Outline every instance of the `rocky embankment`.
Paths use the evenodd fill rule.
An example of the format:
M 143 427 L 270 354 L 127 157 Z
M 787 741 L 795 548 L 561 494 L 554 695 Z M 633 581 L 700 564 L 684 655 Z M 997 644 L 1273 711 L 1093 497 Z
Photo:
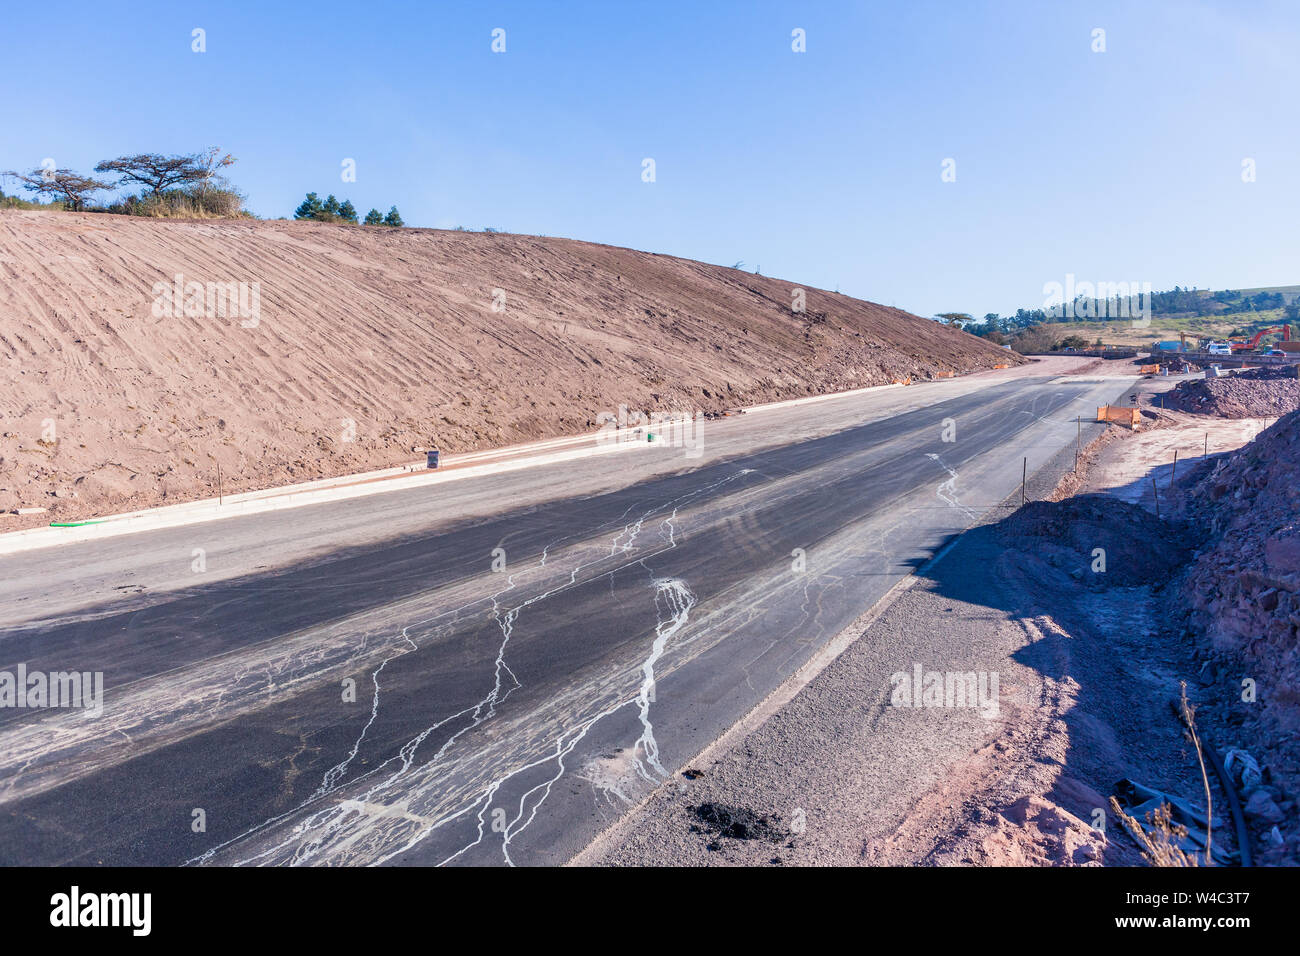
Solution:
M 1217 378 L 1193 379 L 1180 383 L 1165 396 L 1166 407 L 1182 411 L 1233 418 L 1275 417 L 1300 409 L 1300 384 L 1295 367 L 1280 366 L 1255 368 Z

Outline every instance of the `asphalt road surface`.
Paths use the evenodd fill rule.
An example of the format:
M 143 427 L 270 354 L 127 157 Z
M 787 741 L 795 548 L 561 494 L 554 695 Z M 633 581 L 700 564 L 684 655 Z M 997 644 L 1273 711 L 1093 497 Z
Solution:
M 1076 439 L 1075 419 L 1126 393 L 1131 379 L 1063 378 L 1017 370 L 768 410 L 705 425 L 700 457 L 666 444 L 430 487 L 0 557 L 0 672 L 103 672 L 103 715 L 72 709 L 0 708 L 0 864 L 17 864 L 551 864 L 566 861 L 743 715 L 944 542 L 1019 487 L 1024 457 L 1031 472 Z

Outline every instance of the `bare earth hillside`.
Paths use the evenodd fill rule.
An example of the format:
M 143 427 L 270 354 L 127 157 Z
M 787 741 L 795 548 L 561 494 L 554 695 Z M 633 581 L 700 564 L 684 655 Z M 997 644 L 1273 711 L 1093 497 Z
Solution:
M 742 405 L 1022 361 L 985 341 L 898 310 L 810 288 L 803 313 L 791 311 L 797 284 L 688 260 L 565 239 L 276 221 L 172 221 L 102 215 L 4 211 L 0 221 L 0 511 L 44 506 L 48 513 L 3 519 L 2 530 L 214 495 L 219 462 L 226 493 L 410 462 L 416 446 L 465 451 L 591 430 L 600 414 L 618 409 L 717 411 Z

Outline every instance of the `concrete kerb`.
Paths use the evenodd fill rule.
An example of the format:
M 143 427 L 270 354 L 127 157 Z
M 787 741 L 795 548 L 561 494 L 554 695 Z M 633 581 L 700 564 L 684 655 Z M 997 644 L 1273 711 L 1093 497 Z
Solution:
M 625 441 L 520 457 L 445 470 L 416 471 L 402 478 L 400 469 L 374 475 L 393 474 L 389 481 L 365 481 L 363 476 L 327 480 L 330 484 L 310 483 L 289 490 L 277 489 L 227 497 L 221 504 L 211 499 L 95 519 L 96 523 L 73 527 L 45 527 L 0 534 L 0 555 L 115 536 L 354 498 L 386 492 L 404 490 L 567 461 L 587 456 L 654 447 L 648 443 Z
M 460 455 L 446 461 L 447 468 L 428 472 L 420 463 L 223 496 L 220 500 L 213 498 L 89 519 L 87 524 L 68 527 L 42 527 L 0 534 L 0 555 L 210 521 L 418 487 L 571 460 L 591 455 L 650 445 L 622 439 L 610 445 L 600 442 L 596 433 L 587 433 Z M 897 382 L 752 406 L 743 410 L 749 414 L 845 398 L 877 391 L 907 387 Z M 502 457 L 507 460 L 470 464 L 464 463 Z M 952 378 L 941 383 L 960 382 L 963 378 Z M 568 445 L 582 446 L 556 452 Z

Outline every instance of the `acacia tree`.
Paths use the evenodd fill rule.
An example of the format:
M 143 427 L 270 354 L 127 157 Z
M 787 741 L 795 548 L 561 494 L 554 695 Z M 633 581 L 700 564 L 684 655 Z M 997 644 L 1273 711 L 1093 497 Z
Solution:
M 195 155 L 136 154 L 131 156 L 122 156 L 115 159 L 102 161 L 95 166 L 95 172 L 110 173 L 118 176 L 118 187 L 133 182 L 147 187 L 154 196 L 166 189 L 196 182 L 202 172 L 197 165 Z
M 95 168 L 96 172 L 111 173 L 119 177 L 117 184 L 137 183 L 145 187 L 155 196 L 171 187 L 194 186 L 200 193 L 214 186 L 223 187 L 228 185 L 219 174 L 220 170 L 234 164 L 235 158 L 229 154 L 222 155 L 218 147 L 211 147 L 199 153 L 179 155 L 166 155 L 154 153 L 137 154 L 100 162 Z
M 68 208 L 77 211 L 83 209 L 90 195 L 96 192 L 112 189 L 112 184 L 65 169 L 38 168 L 33 170 L 29 176 L 8 170 L 4 175 L 13 176 L 21 182 L 25 190 L 39 195 L 61 198 Z

